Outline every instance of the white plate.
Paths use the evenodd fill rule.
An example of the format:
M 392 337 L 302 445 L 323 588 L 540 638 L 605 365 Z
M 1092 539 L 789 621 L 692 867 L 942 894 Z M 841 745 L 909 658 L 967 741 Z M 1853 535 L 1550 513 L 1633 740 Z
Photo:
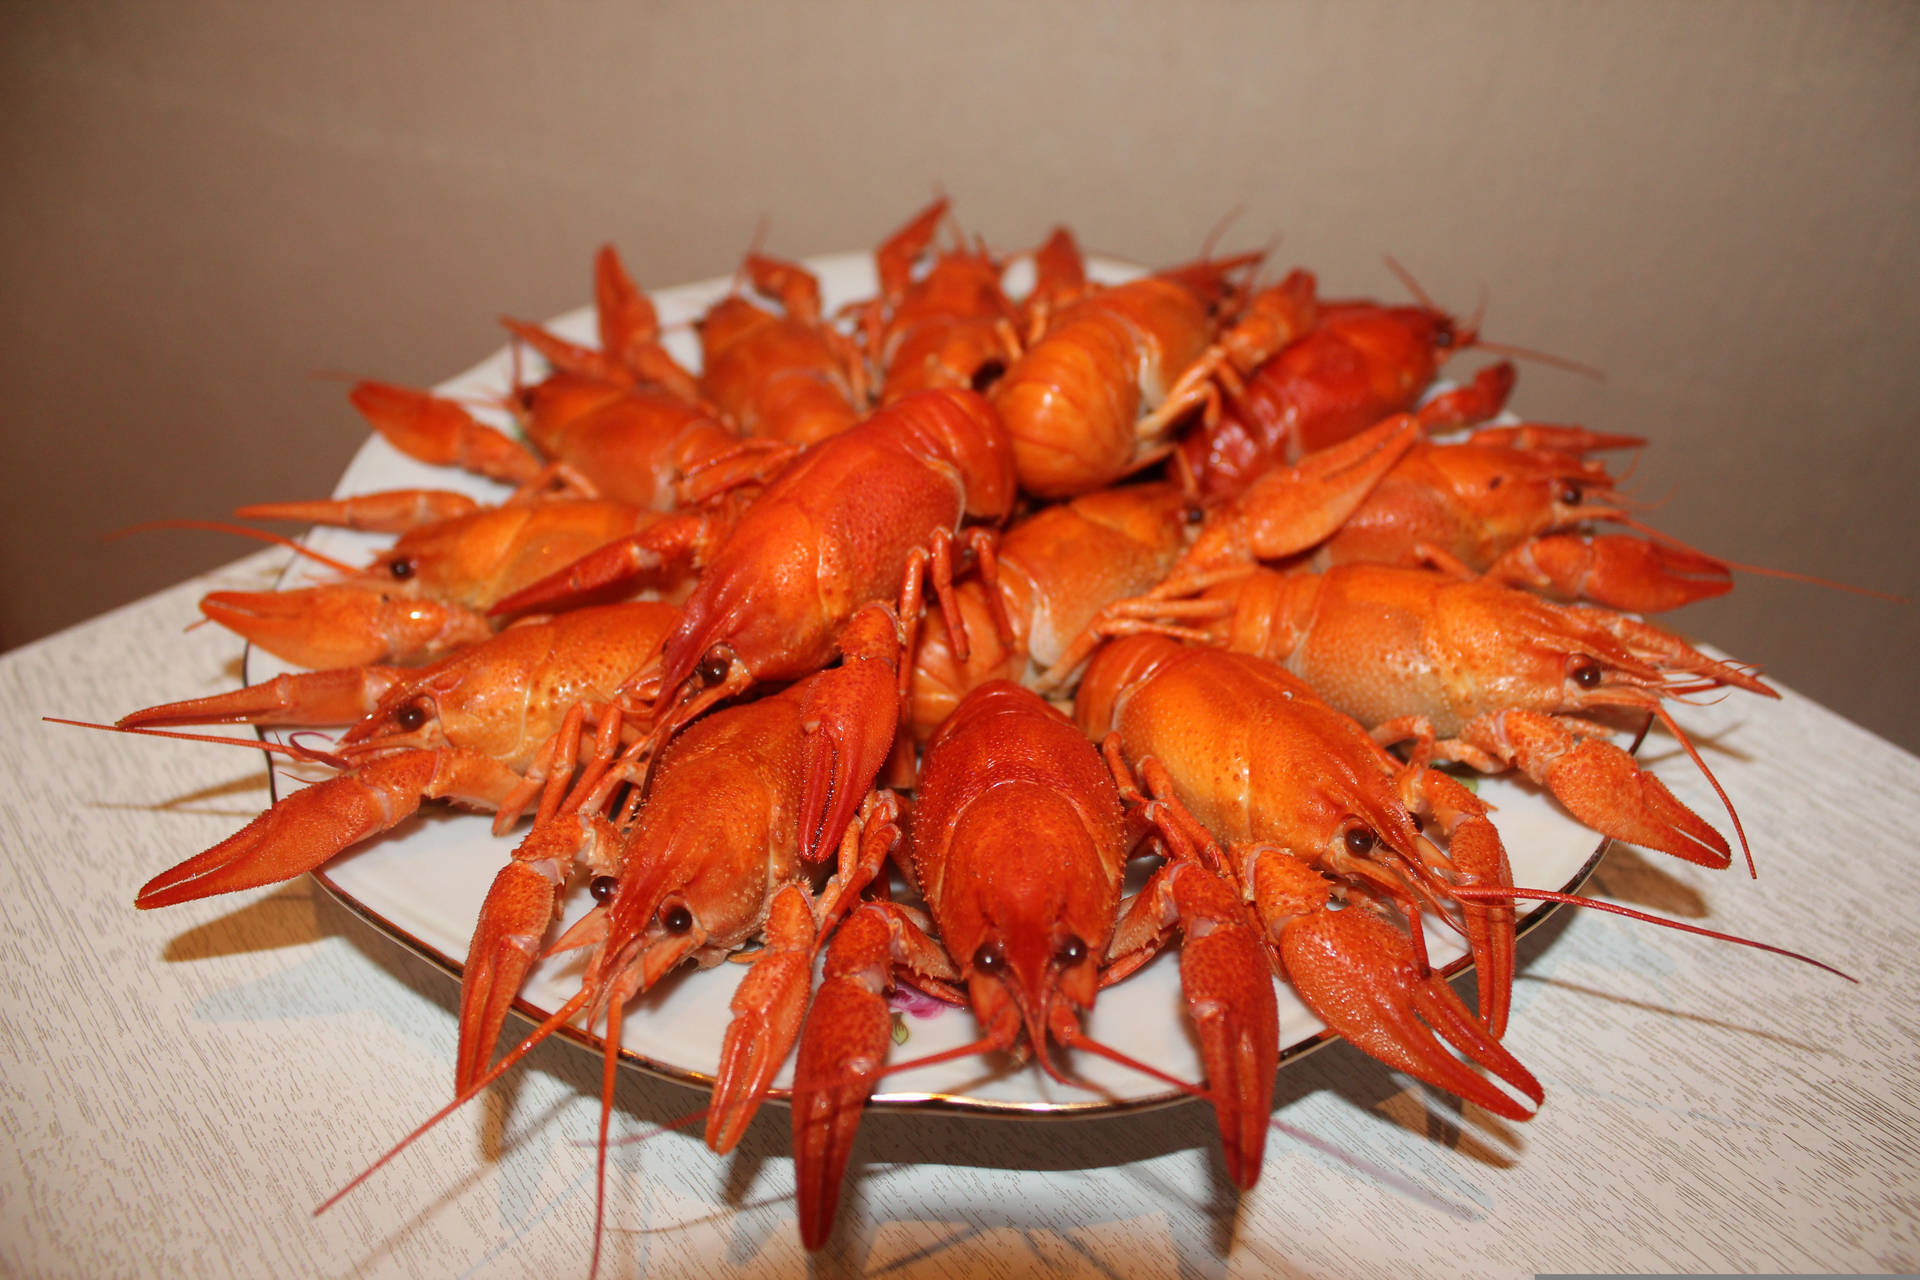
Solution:
M 487 817 L 431 811 L 329 864 L 316 878 L 367 922 L 455 974 L 459 972 L 482 898 L 517 836 L 494 838 Z M 1006 1057 L 965 1059 L 886 1077 L 874 1100 L 880 1105 L 1019 1115 L 1085 1115 L 1167 1104 L 1184 1096 L 1138 1073 L 1084 1052 L 1070 1062 L 1089 1088 L 1065 1086 Z M 728 1002 L 746 967 L 728 963 L 715 969 L 674 974 L 627 1012 L 622 1034 L 623 1056 L 638 1068 L 687 1083 L 710 1084 L 729 1015 Z M 1198 1080 L 1202 1069 L 1180 998 L 1176 957 L 1164 956 L 1102 995 L 1086 1024 L 1089 1035 L 1181 1079 Z M 1500 777 L 1481 782 L 1481 796 L 1499 808 L 1497 820 L 1519 885 L 1576 888 L 1592 870 L 1607 842 L 1571 819 L 1532 785 Z M 480 478 L 408 460 L 375 435 L 357 454 L 335 492 L 340 496 L 404 487 L 453 488 L 494 500 L 506 491 Z M 717 279 L 653 294 L 673 354 L 696 370 L 700 353 L 689 324 L 730 288 L 731 280 Z M 909 1040 L 893 1050 L 896 1061 L 971 1042 L 979 1033 L 968 1011 L 945 1009 L 930 1017 L 904 1016 Z M 539 1020 L 578 990 L 584 952 L 538 965 L 517 1008 L 525 1017 Z M 829 309 L 874 292 L 873 263 L 864 253 L 811 258 Z M 468 401 L 502 398 L 511 383 L 510 355 L 506 349 L 435 390 Z M 1329 1039 L 1323 1025 L 1288 990 L 1281 991 L 1282 1062 L 1297 1057 Z M 323 528 L 309 538 L 313 548 L 350 563 L 365 563 L 387 539 Z M 597 341 L 591 307 L 552 321 L 554 331 L 583 344 Z M 1435 960 L 1456 972 L 1466 966 L 1463 947 L 1449 930 L 1429 929 Z M 257 683 L 289 669 L 263 650 L 249 650 L 246 679 Z M 1125 280 L 1139 269 L 1096 259 L 1089 274 L 1108 283 Z M 591 903 L 583 885 L 576 883 L 566 899 L 564 925 L 583 915 Z M 326 577 L 303 560 L 292 565 L 282 585 L 290 588 Z M 1542 920 L 1552 906 L 1539 904 L 1523 911 L 1522 930 Z M 599 1038 L 569 1027 L 567 1037 L 599 1051 Z M 476 412 L 500 426 L 511 426 L 504 413 Z M 777 1084 L 790 1083 L 791 1062 Z

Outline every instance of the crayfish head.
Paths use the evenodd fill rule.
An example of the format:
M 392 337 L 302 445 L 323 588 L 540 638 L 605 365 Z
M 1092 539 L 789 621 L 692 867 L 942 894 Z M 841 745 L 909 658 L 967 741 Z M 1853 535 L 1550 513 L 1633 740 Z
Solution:
M 1617 514 L 1611 478 L 1603 467 L 1570 453 L 1467 442 L 1442 445 L 1428 444 L 1421 450 L 1420 461 L 1438 476 L 1443 491 L 1482 532 L 1480 536 L 1491 546 L 1503 547 L 1545 532 L 1571 528 L 1589 521 L 1613 519 Z
M 1060 942 L 1046 955 L 1027 938 L 1024 945 L 1010 951 L 1004 939 L 991 935 L 963 963 L 974 1014 L 991 1040 L 1011 1049 L 1022 1062 L 1030 1050 L 1046 1073 L 1063 1083 L 1071 1083 L 1054 1063 L 1049 1052 L 1049 1034 L 1064 1042 L 1078 1037 L 1078 1011 L 1090 1007 L 1097 989 L 1098 964 L 1087 944 L 1067 930 L 1059 930 Z
M 342 735 L 338 744 L 348 755 L 382 753 L 392 750 L 439 750 L 451 745 L 441 720 L 435 693 L 415 681 L 394 689 L 374 711 Z
M 1097 855 L 1081 821 L 1068 802 L 1037 784 L 1006 783 L 995 789 L 1002 804 L 969 807 L 956 825 L 953 836 L 954 864 L 948 871 L 949 883 L 969 886 L 943 926 L 963 954 L 956 955 L 979 1021 L 991 1034 L 1004 1025 L 1011 1040 L 1021 1025 L 1050 1073 L 1044 1045 L 1058 1009 L 1090 1009 L 1097 991 L 1099 966 L 1118 911 L 1119 882 Z M 1017 811 L 1017 821 L 1009 821 L 1009 807 Z
M 623 974 L 629 990 L 644 991 L 689 958 L 697 959 L 711 932 L 687 894 L 665 876 L 641 874 L 618 877 L 605 904 L 595 910 L 604 912 L 604 938 L 589 967 L 589 981 L 606 990 Z

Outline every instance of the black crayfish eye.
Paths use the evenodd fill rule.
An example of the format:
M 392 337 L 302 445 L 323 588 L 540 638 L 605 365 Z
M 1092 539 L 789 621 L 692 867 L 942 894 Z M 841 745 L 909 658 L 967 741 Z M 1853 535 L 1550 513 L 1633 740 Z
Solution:
M 615 876 L 609 875 L 594 876 L 589 885 L 589 892 L 597 904 L 605 905 L 610 902 L 617 890 L 619 882 Z
M 710 687 L 723 681 L 731 668 L 733 655 L 731 649 L 724 645 L 714 645 L 702 657 L 696 669 L 696 674 L 704 685 Z
M 973 966 L 976 971 L 989 974 L 997 973 L 1004 967 L 1006 962 L 1003 947 L 996 941 L 989 941 L 982 944 L 976 951 L 973 958 Z
M 692 927 L 694 922 L 691 911 L 682 903 L 672 903 L 663 907 L 659 914 L 660 923 L 667 932 L 678 935 L 687 933 Z
M 1068 934 L 1059 945 L 1054 954 L 1054 961 L 1063 968 L 1081 963 L 1088 953 L 1087 944 L 1075 934 Z
M 416 566 L 412 558 L 399 558 L 388 563 L 388 571 L 394 579 L 401 581 L 407 580 L 414 576 Z
M 1349 853 L 1358 856 L 1363 856 L 1371 852 L 1378 842 L 1377 835 L 1369 828 L 1357 825 L 1347 829 L 1344 835 L 1344 842 Z
M 1601 685 L 1603 678 L 1603 672 L 1598 662 L 1584 655 L 1575 655 L 1569 659 L 1568 674 L 1575 684 L 1584 689 L 1594 689 Z
M 1558 495 L 1558 501 L 1563 505 L 1571 506 L 1580 504 L 1582 497 L 1582 491 L 1577 487 L 1570 484 L 1562 487 Z
M 428 710 L 418 699 L 401 706 L 395 714 L 395 723 L 404 732 L 412 732 L 421 728 L 428 721 Z

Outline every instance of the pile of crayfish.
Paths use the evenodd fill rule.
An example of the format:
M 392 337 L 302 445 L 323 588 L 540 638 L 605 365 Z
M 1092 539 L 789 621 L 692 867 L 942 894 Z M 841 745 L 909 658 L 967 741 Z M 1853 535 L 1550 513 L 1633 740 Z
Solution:
M 1212 1103 L 1231 1179 L 1251 1188 L 1261 1168 L 1279 1045 L 1276 979 L 1366 1054 L 1507 1118 L 1526 1119 L 1544 1094 L 1505 1047 L 1518 900 L 1568 896 L 1515 884 L 1494 817 L 1461 775 L 1519 769 L 1593 830 L 1711 867 L 1731 864 L 1729 841 L 1612 741 L 1622 711 L 1660 719 L 1698 761 L 1665 701 L 1721 688 L 1775 696 L 1750 668 L 1711 657 L 1637 616 L 1728 590 L 1729 565 L 1636 525 L 1597 453 L 1642 441 L 1546 423 L 1495 425 L 1516 378 L 1505 360 L 1436 395 L 1439 367 L 1480 335 L 1433 305 L 1323 299 L 1307 271 L 1258 288 L 1259 255 L 1209 258 L 1102 287 L 1064 229 L 1029 254 L 1032 287 L 1009 293 L 1005 261 L 951 233 L 941 199 L 877 248 L 875 296 L 831 315 L 804 267 L 751 252 L 737 287 L 698 320 L 698 372 L 669 353 L 655 308 L 607 248 L 596 262 L 597 347 L 508 321 L 544 369 L 501 402 L 517 430 L 499 431 L 460 401 L 367 381 L 351 401 L 403 453 L 511 485 L 499 505 L 423 489 L 245 508 L 240 514 L 397 533 L 372 563 L 303 590 L 209 595 L 204 613 L 304 670 L 227 694 L 136 711 L 126 729 L 218 723 L 346 727 L 330 748 L 278 748 L 337 771 L 139 889 L 143 909 L 269 884 L 312 870 L 439 799 L 496 812 L 495 834 L 532 819 L 488 890 L 463 972 L 456 1095 L 468 1099 L 579 1016 L 606 1027 L 601 1172 L 624 1011 L 670 971 L 752 951 L 716 1071 L 704 1136 L 717 1152 L 735 1145 L 788 1062 L 801 1236 L 824 1243 L 863 1105 L 894 1062 L 888 996 L 900 984 L 975 1013 L 981 1034 L 957 1053 L 1014 1052 L 1064 1082 L 1078 1054 L 1102 1055 Z M 1206 1078 L 1179 1081 L 1090 1037 L 1082 1023 L 1100 992 L 1173 947 Z M 588 952 L 578 992 L 497 1061 L 497 1041 L 529 970 L 546 954 Z M 1459 935 L 1477 967 L 1472 1007 L 1430 958 L 1432 933 Z M 596 905 L 555 938 L 563 895 L 584 879 Z

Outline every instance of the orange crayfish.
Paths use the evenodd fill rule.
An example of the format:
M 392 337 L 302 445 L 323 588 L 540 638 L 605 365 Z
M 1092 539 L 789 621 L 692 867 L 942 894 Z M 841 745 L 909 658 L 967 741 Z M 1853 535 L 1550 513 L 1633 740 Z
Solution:
M 344 669 L 287 676 L 224 695 L 150 708 L 122 719 L 123 729 L 239 720 L 267 724 L 340 724 L 376 700 L 330 754 L 301 749 L 292 753 L 339 766 L 346 772 L 286 796 L 240 832 L 152 878 L 135 897 L 138 907 L 159 907 L 284 880 L 321 865 L 349 846 L 402 822 L 426 799 L 439 798 L 503 812 L 503 824 L 533 796 L 527 775 L 545 776 L 556 753 L 571 753 L 580 722 L 567 719 L 570 709 L 591 709 L 595 721 L 624 705 L 636 721 L 640 707 L 631 701 L 625 683 L 649 662 L 680 614 L 671 606 L 651 601 L 584 610 L 511 629 L 438 664 L 418 671 Z
M 801 1233 L 807 1248 L 820 1248 L 831 1229 L 840 1182 L 865 1102 L 884 1067 L 891 1023 L 883 996 L 897 975 L 970 1003 L 985 1033 L 979 1041 L 906 1066 L 1025 1043 L 1051 1076 L 1067 1079 L 1048 1044 L 1096 1052 L 1159 1075 L 1089 1038 L 1079 1024 L 1099 990 L 1150 959 L 1177 926 L 1186 931 L 1181 981 L 1202 1045 L 1230 1174 L 1241 1187 L 1252 1187 L 1260 1168 L 1278 1053 L 1277 1009 L 1269 967 L 1230 890 L 1197 864 L 1168 864 L 1123 909 L 1120 885 L 1128 848 L 1127 826 L 1117 790 L 1096 749 L 1066 718 L 1021 686 L 1001 680 L 969 693 L 926 749 L 912 826 L 909 869 L 936 926 L 931 936 L 914 915 L 889 902 L 867 903 L 851 914 L 828 949 L 824 977 L 802 1034 L 792 1104 Z
M 927 251 L 949 204 L 943 197 L 924 210 L 887 240 L 875 254 L 880 293 L 861 312 L 870 357 L 880 376 L 880 403 L 888 403 L 914 391 L 942 385 L 986 390 L 1019 354 L 1018 312 L 1001 287 L 1001 265 L 984 251 L 950 250 L 939 254 L 923 277 L 912 279 L 912 267 Z
M 340 571 L 341 581 L 279 592 L 211 592 L 199 605 L 205 616 L 294 665 L 324 669 L 387 661 L 418 662 L 491 637 L 498 625 L 483 611 L 599 547 L 662 521 L 661 514 L 611 500 L 555 497 L 468 508 L 460 514 L 411 523 L 419 501 L 408 492 L 327 501 L 257 504 L 238 511 L 245 518 L 286 519 L 405 531 L 364 570 L 303 550 L 304 554 Z M 678 584 L 663 576 L 655 584 L 672 590 Z
M 1058 662 L 1108 602 L 1139 595 L 1164 579 L 1185 545 L 1189 532 L 1190 505 L 1176 485 L 1151 483 L 1105 489 L 1044 508 L 1008 528 L 996 550 L 997 589 L 973 577 L 955 587 L 954 595 L 972 644 L 965 660 L 956 655 L 944 619 L 929 615 L 913 658 L 908 711 L 909 732 L 922 742 L 943 723 L 966 692 L 997 677 L 1032 684 L 1038 673 Z M 993 628 L 994 603 L 987 593 L 994 592 L 1011 634 L 1004 641 Z
M 1484 430 L 1458 442 L 1416 441 L 1336 532 L 1316 549 L 1310 562 L 1315 569 L 1355 561 L 1441 568 L 1461 577 L 1481 576 L 1563 600 L 1586 599 L 1613 609 L 1654 613 L 1722 594 L 1731 588 L 1731 565 L 1675 542 L 1583 531 L 1588 525 L 1612 523 L 1648 532 L 1619 504 L 1612 475 L 1581 455 L 1592 450 L 1641 446 L 1640 437 L 1596 433 L 1579 428 L 1527 424 Z
M 1237 651 L 1270 657 L 1310 683 L 1320 696 L 1363 723 L 1384 743 L 1412 740 L 1417 760 L 1453 760 L 1489 772 L 1517 766 L 1556 795 L 1579 820 L 1606 834 L 1708 866 L 1725 867 L 1731 859 L 1727 841 L 1619 748 L 1601 739 L 1613 729 L 1583 714 L 1612 706 L 1646 711 L 1666 724 L 1705 772 L 1705 766 L 1662 703 L 1664 697 L 1730 687 L 1777 698 L 1776 693 L 1744 668 L 1711 658 L 1650 624 L 1597 607 L 1561 605 L 1484 579 L 1458 580 L 1434 571 L 1348 563 L 1320 575 L 1259 570 L 1211 589 L 1186 620 L 1206 624 L 1214 638 Z
M 898 704 L 892 665 L 899 651 L 897 624 L 886 607 L 861 610 L 846 629 L 849 661 L 754 702 L 728 707 L 693 723 L 667 744 L 652 771 L 646 802 L 619 828 L 599 811 L 619 783 L 635 779 L 632 754 L 603 773 L 584 777 L 564 803 L 551 808 L 495 884 L 470 957 L 462 1004 L 461 1084 L 458 1098 L 336 1195 L 336 1200 L 582 1011 L 606 1019 L 595 1243 L 597 1264 L 608 1133 L 624 1012 L 635 999 L 684 962 L 709 967 L 762 934 L 766 941 L 735 995 L 705 1136 L 722 1153 L 738 1142 L 800 1030 L 812 977 L 814 949 L 880 868 L 898 835 L 896 803 L 887 792 L 865 798 L 898 726 Z M 593 946 L 580 990 L 489 1069 L 484 1064 L 520 977 L 553 916 L 553 869 L 538 863 L 582 848 L 596 871 L 594 908 L 555 943 L 555 951 Z M 828 769 L 815 768 L 819 709 L 835 704 L 870 728 L 865 747 L 836 752 Z M 837 849 L 838 865 L 822 885 L 822 862 Z
M 839 628 L 864 604 L 897 599 L 909 647 L 917 630 L 922 590 L 929 575 L 951 625 L 958 614 L 952 601 L 953 543 L 962 537 L 979 552 L 988 546 L 984 537 L 959 532 L 967 518 L 998 523 L 1009 513 L 1016 493 L 1010 449 L 998 416 L 986 400 L 971 390 L 944 388 L 913 394 L 877 412 L 857 427 L 822 441 L 795 457 L 749 505 L 713 554 L 685 606 L 685 619 L 663 649 L 659 722 L 663 733 L 756 684 L 796 679 L 829 661 Z M 502 611 L 541 606 L 619 582 L 641 569 L 658 566 L 682 516 L 608 548 L 495 606 Z
M 739 294 L 730 294 L 712 307 L 698 323 L 703 355 L 699 389 L 743 435 L 803 445 L 835 435 L 857 424 L 868 401 L 865 370 L 859 349 L 823 317 L 818 280 L 799 265 L 752 253 L 742 267 L 755 289 L 780 300 L 784 314 L 768 312 Z
M 1174 448 L 1173 431 L 1177 423 L 1206 400 L 1219 312 L 1230 309 L 1238 289 L 1229 276 L 1234 269 L 1259 260 L 1257 255 L 1219 261 L 1203 261 L 1090 293 L 1052 315 L 1047 331 L 1020 356 L 991 390 L 1012 438 L 1022 490 L 1042 498 L 1068 497 L 1102 487 L 1162 459 Z
M 1312 327 L 1253 368 L 1224 411 L 1180 444 L 1181 464 L 1208 503 L 1220 503 L 1236 495 L 1275 462 L 1290 462 L 1352 436 L 1390 415 L 1412 410 L 1448 356 L 1477 342 L 1477 332 L 1430 305 L 1391 308 L 1368 302 L 1318 303 Z M 1482 419 L 1497 412 L 1512 384 L 1511 366 L 1497 366 L 1472 385 L 1472 405 L 1447 400 L 1430 416 L 1429 427 Z M 1312 277 L 1306 276 L 1302 289 L 1311 294 Z
M 1540 1086 L 1496 1040 L 1505 1023 L 1513 968 L 1514 919 L 1509 905 L 1458 901 L 1449 894 L 1453 884 L 1511 886 L 1506 854 L 1483 806 L 1462 785 L 1428 768 L 1403 766 L 1295 677 L 1260 658 L 1180 644 L 1162 635 L 1137 635 L 1114 641 L 1094 656 L 1076 699 L 1076 722 L 1102 741 L 1117 773 L 1142 779 L 1154 803 L 1169 810 L 1163 826 L 1238 887 L 1262 920 L 1288 980 L 1328 1026 L 1382 1060 L 1513 1119 L 1531 1114 L 1447 1052 L 1442 1039 L 1537 1104 Z M 1467 937 L 1478 965 L 1482 1021 L 1476 1021 L 1427 962 L 1422 907 Z M 1449 839 L 1445 854 L 1423 833 L 1416 812 Z
M 844 661 L 770 697 L 694 721 L 662 754 L 629 831 L 618 836 L 600 813 L 616 785 L 640 777 L 642 743 L 618 766 L 588 773 L 565 804 L 544 803 L 540 821 L 494 880 L 470 948 L 463 986 L 458 1085 L 463 1091 L 480 1076 L 510 1006 L 559 907 L 559 894 L 581 854 L 602 873 L 651 885 L 652 905 L 633 916 L 636 887 L 614 892 L 611 882 L 597 882 L 605 906 L 569 935 L 575 944 L 603 936 L 633 939 L 655 912 L 670 924 L 683 910 L 690 924 L 664 932 L 687 943 L 682 949 L 656 948 L 641 989 L 696 949 L 707 965 L 766 923 L 782 884 L 799 884 L 837 847 L 890 750 L 900 721 L 896 671 L 900 647 L 897 622 L 885 606 L 869 605 L 843 628 L 839 642 Z M 708 1133 L 717 1151 L 731 1147 L 785 1056 L 791 1034 L 771 1053 L 731 1039 L 717 1094 L 743 1110 L 727 1121 L 729 1138 L 721 1143 L 722 1112 L 716 1109 Z M 811 926 L 799 942 L 788 925 L 776 939 L 789 961 L 766 964 L 750 982 L 796 1031 L 810 977 Z M 845 905 L 816 917 L 824 927 L 838 916 L 878 867 L 841 862 L 835 894 Z

